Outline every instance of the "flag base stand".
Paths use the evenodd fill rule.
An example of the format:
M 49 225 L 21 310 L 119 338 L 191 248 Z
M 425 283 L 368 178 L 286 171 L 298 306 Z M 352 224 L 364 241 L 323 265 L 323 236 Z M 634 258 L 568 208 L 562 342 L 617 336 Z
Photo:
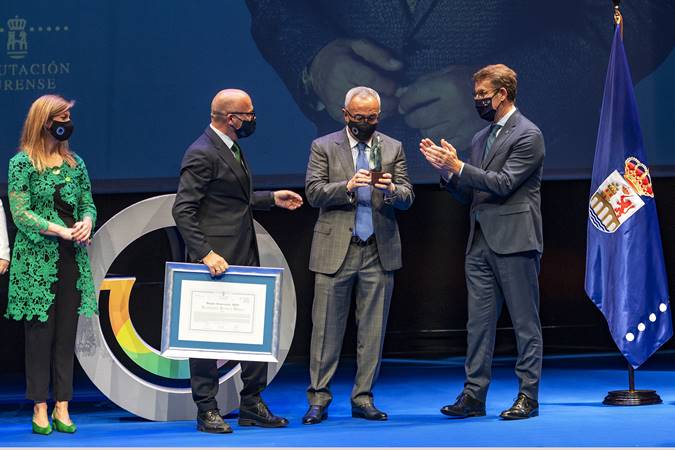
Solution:
M 618 390 L 614 391 L 610 391 L 603 401 L 603 404 L 615 406 L 637 406 L 644 405 L 661 404 L 662 400 L 655 390 Z
M 655 390 L 635 390 L 634 375 L 634 368 L 629 364 L 629 390 L 620 390 L 610 391 L 603 401 L 603 404 L 615 406 L 635 406 L 646 405 L 661 404 L 662 400 Z

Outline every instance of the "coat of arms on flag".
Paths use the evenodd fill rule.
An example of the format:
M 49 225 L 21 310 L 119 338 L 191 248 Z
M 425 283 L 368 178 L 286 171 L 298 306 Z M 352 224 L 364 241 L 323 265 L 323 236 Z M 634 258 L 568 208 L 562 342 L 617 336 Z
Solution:
M 636 158 L 631 156 L 625 160 L 625 169 L 623 177 L 616 169 L 604 180 L 589 200 L 589 218 L 594 227 L 601 231 L 608 233 L 613 233 L 645 204 L 641 196 L 654 197 L 648 168 Z

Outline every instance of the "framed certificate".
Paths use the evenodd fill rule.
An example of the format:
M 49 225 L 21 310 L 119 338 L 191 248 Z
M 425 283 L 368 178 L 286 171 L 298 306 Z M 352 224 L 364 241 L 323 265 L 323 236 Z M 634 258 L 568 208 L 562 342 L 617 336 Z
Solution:
M 161 353 L 165 357 L 278 362 L 279 340 L 279 330 L 283 269 L 276 268 L 241 266 L 230 266 L 223 275 L 212 277 L 206 265 L 184 263 L 166 262 Z

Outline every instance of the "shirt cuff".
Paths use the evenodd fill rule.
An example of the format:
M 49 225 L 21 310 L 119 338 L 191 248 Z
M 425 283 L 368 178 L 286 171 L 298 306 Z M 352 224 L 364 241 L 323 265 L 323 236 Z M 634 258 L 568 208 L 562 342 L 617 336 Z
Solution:
M 455 175 L 454 173 L 449 171 L 447 174 L 443 175 L 441 175 L 441 177 L 446 183 L 450 181 L 453 177 Z M 464 163 L 462 161 L 460 169 L 457 175 L 460 176 L 461 176 L 464 167 Z
M 355 192 L 350 192 L 345 186 L 345 192 L 348 198 L 350 203 L 352 204 L 355 202 L 355 198 L 356 196 Z

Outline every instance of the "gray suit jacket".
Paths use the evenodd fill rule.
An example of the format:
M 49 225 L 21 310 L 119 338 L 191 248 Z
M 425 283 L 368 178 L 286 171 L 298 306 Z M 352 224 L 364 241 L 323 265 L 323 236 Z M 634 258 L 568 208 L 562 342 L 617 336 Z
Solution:
M 355 172 L 347 131 L 345 129 L 316 139 L 311 146 L 311 153 L 307 169 L 305 185 L 307 199 L 311 206 L 321 208 L 314 230 L 309 267 L 311 271 L 327 274 L 335 274 L 344 261 L 353 232 L 356 208 L 353 198 L 348 195 L 346 185 Z M 373 222 L 379 257 L 384 270 L 389 271 L 398 269 L 402 267 L 400 237 L 394 209 L 408 209 L 415 198 L 408 176 L 405 156 L 401 143 L 381 133 L 375 133 L 382 138 L 382 171 L 391 173 L 397 189 L 392 196 L 385 199 L 384 192 L 373 188 L 372 200 Z
M 470 233 L 467 248 L 467 254 L 473 240 L 476 220 L 480 223 L 480 227 L 490 249 L 499 254 L 508 254 L 534 250 L 542 254 L 543 250 L 542 220 L 540 206 L 540 188 L 545 150 L 543 135 L 537 127 L 517 110 L 508 120 L 495 141 L 486 161 L 482 161 L 485 146 L 489 131 L 489 126 L 477 133 L 472 140 L 470 161 L 465 163 L 461 176 L 453 176 L 448 183 L 441 182 L 453 196 L 463 203 L 471 203 L 470 214 Z

